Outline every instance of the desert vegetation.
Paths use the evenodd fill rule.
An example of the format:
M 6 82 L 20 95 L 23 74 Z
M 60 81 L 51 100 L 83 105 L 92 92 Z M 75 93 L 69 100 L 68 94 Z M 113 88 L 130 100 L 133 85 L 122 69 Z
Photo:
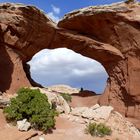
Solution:
M 71 102 L 72 100 L 72 96 L 70 94 L 66 93 L 62 93 L 60 94 L 67 102 Z
M 33 128 L 47 132 L 47 131 L 52 129 L 55 125 L 55 121 L 54 117 L 58 114 L 57 113 L 52 107 L 49 103 L 46 95 L 39 92 L 41 91 L 37 90 L 34 90 L 27 88 L 22 88 L 16 93 L 18 94 L 16 97 L 11 99 L 10 104 L 10 105 L 5 108 L 4 111 L 5 116 L 8 122 L 15 122 L 19 120 L 26 119 L 31 123 L 32 128 Z
M 103 137 L 107 135 L 111 135 L 112 131 L 111 128 L 102 123 L 96 124 L 98 123 L 89 123 L 86 128 L 85 131 L 86 133 L 91 135 L 92 136 L 96 136 Z

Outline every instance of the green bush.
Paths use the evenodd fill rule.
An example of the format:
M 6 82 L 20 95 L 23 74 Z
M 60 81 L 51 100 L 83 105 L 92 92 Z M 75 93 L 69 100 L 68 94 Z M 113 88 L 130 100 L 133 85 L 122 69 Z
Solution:
M 60 94 L 67 102 L 71 102 L 72 100 L 72 98 L 70 94 L 66 93 L 62 93 Z
M 104 137 L 106 135 L 111 135 L 112 131 L 109 127 L 104 124 L 100 123 L 100 124 L 93 123 L 89 123 L 89 125 L 87 125 L 87 126 L 85 130 L 85 132 L 88 134 L 92 134 L 90 135 L 95 136 Z
M 11 99 L 10 105 L 8 106 L 4 109 L 4 113 L 6 118 L 9 122 L 15 122 L 19 120 L 21 120 L 25 118 L 31 123 L 32 127 L 33 128 L 47 132 L 45 131 L 52 129 L 55 125 L 55 121 L 54 117 L 55 117 L 57 113 L 56 112 L 51 106 L 48 101 L 48 99 L 46 95 L 39 92 L 41 91 L 37 90 L 34 90 L 27 88 L 22 88 L 16 93 L 18 93 L 17 97 Z

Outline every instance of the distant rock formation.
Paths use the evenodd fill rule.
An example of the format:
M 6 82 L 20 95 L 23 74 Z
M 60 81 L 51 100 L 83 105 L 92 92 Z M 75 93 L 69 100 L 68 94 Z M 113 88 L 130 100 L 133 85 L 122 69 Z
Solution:
M 48 92 L 49 91 L 61 93 L 68 93 L 69 94 L 78 93 L 81 91 L 79 89 L 73 88 L 67 85 L 55 85 L 47 87 Z
M 74 11 L 66 15 L 57 25 L 38 9 L 32 6 L 27 6 L 19 4 L 12 4 L 8 3 L 6 4 L 0 4 L 0 76 L 0 91 L 12 94 L 16 92 L 21 87 L 31 85 L 29 78 L 24 70 L 24 64 L 32 58 L 39 51 L 46 48 L 51 49 L 64 47 L 72 50 L 85 56 L 96 60 L 102 64 L 106 70 L 109 76 L 106 89 L 100 99 L 99 103 L 102 105 L 112 105 L 115 109 L 129 117 L 133 117 L 140 120 L 140 85 L 139 87 L 140 79 L 140 7 L 139 3 L 128 4 L 124 3 L 115 4 L 108 6 L 89 7 Z
M 82 90 L 84 91 L 79 91 L 79 93 L 73 93 L 72 96 L 75 96 L 86 97 L 98 95 L 94 92 L 89 90 Z

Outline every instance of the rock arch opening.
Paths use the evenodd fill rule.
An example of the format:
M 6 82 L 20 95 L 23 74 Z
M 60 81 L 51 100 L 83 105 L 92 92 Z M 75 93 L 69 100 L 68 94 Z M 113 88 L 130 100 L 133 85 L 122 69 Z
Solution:
M 28 64 L 30 65 L 30 70 L 32 79 L 38 83 L 45 87 L 55 85 L 68 85 L 72 87 L 80 89 L 81 87 L 84 89 L 88 90 L 93 91 L 98 94 L 102 94 L 103 93 L 106 86 L 106 82 L 108 77 L 108 75 L 103 66 L 98 62 L 94 60 L 87 57 L 85 57 L 69 49 L 64 48 L 60 48 L 58 49 L 52 49 L 54 50 L 45 49 L 37 53 Z
M 102 64 L 106 70 L 109 76 L 104 94 L 101 97 L 99 101 L 101 105 L 112 105 L 113 107 L 124 115 L 140 119 L 140 90 L 139 86 L 140 80 L 140 54 L 139 56 L 140 48 L 140 39 L 139 21 L 140 5 L 136 3 L 134 6 L 130 7 L 125 4 L 120 4 L 109 6 L 91 7 L 69 13 L 57 24 L 53 23 L 46 15 L 36 8 L 31 6 L 27 6 L 20 4 L 0 4 L 0 15 L 2 18 L 0 25 L 0 45 L 1 55 L 2 49 L 5 54 L 0 56 L 5 58 L 5 65 L 2 60 L 0 63 L 2 75 L 4 72 L 4 68 L 9 70 L 8 76 L 0 76 L 0 91 L 13 94 L 21 87 L 26 86 L 31 86 L 30 82 L 25 71 L 25 64 L 38 52 L 43 49 L 68 48 L 82 55 L 96 60 Z

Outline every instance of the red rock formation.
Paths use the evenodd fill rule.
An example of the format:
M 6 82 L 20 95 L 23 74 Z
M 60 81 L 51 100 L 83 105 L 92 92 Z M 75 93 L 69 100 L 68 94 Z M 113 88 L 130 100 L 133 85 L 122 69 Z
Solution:
M 125 4 L 115 4 L 115 5 L 103 7 L 90 7 L 76 11 L 72 12 L 65 16 L 63 20 L 59 22 L 58 26 L 66 29 L 74 31 L 87 37 L 97 42 L 99 42 L 105 45 L 104 50 L 98 50 L 101 48 L 98 44 L 99 49 L 93 44 L 93 48 L 90 47 L 91 51 L 90 49 L 85 47 L 80 53 L 85 55 L 89 57 L 93 58 L 102 63 L 106 70 L 109 76 L 107 83 L 107 86 L 103 94 L 99 100 L 100 104 L 109 104 L 113 106 L 122 113 L 129 117 L 134 117 L 140 119 L 140 88 L 139 84 L 140 80 L 140 53 L 139 55 L 140 49 L 140 15 L 139 17 L 140 9 L 140 5 L 138 4 L 129 5 Z M 105 57 L 104 53 L 111 53 L 106 56 Z M 100 52 L 98 55 L 98 51 Z M 85 42 L 82 43 L 85 44 Z
M 65 16 L 63 20 L 58 23 L 58 26 L 42 13 L 34 7 L 17 4 L 1 4 L 0 8 L 0 71 L 1 75 L 0 80 L 0 91 L 10 93 L 14 93 L 19 88 L 23 86 L 30 86 L 29 77 L 24 71 L 25 66 L 23 66 L 26 62 L 30 60 L 34 54 L 45 48 L 51 49 L 56 48 L 65 47 L 83 55 L 99 61 L 105 68 L 109 76 L 106 89 L 99 100 L 100 104 L 108 104 L 114 106 L 116 110 L 117 110 L 129 117 L 134 117 L 140 119 L 140 88 L 139 84 L 140 80 L 140 18 L 139 14 L 140 12 L 140 4 L 116 4 L 111 6 L 93 7 L 89 7 L 72 12 Z
M 16 91 L 21 87 L 25 86 L 29 86 L 31 85 L 28 79 L 27 80 L 28 75 L 25 74 L 24 69 L 27 66 L 24 66 L 26 62 L 30 60 L 34 54 L 35 54 L 39 51 L 44 48 L 48 48 L 55 33 L 55 29 L 53 23 L 41 12 L 34 7 L 30 6 L 26 6 L 19 4 L 1 4 L 0 7 L 0 75 L 1 73 L 0 80 L 0 91 L 5 92 L 12 94 Z

